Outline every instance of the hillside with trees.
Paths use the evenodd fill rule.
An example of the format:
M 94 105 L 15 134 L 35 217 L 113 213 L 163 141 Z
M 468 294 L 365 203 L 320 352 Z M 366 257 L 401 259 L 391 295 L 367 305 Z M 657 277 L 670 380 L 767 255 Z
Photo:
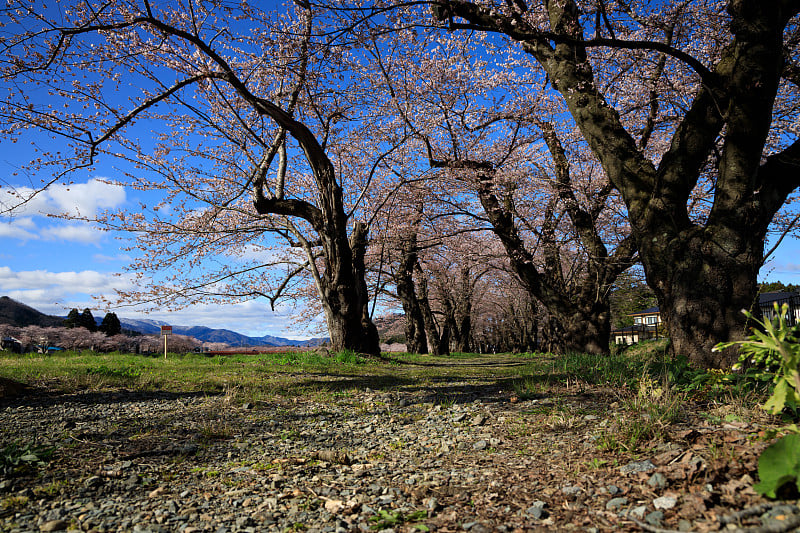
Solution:
M 2 296 L 0 299 L 0 324 L 4 324 L 17 327 L 23 327 L 32 325 L 43 327 L 55 327 L 63 325 L 64 318 L 44 314 L 33 308 L 22 303 L 16 301 L 7 296 Z

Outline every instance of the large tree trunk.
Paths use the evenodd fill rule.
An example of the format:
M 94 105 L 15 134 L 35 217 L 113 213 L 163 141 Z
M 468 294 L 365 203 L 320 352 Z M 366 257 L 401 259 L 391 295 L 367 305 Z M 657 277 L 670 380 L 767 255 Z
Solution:
M 455 352 L 468 353 L 472 351 L 472 309 L 473 287 L 469 267 L 462 267 L 460 274 L 460 287 L 457 303 L 454 310 L 454 317 L 457 322 L 455 344 Z
M 564 336 L 562 348 L 566 352 L 576 352 L 596 354 L 603 354 L 608 353 L 610 344 L 610 308 L 607 301 L 598 301 L 588 308 L 574 309 L 572 314 L 568 316 L 561 316 L 557 310 L 554 314 L 562 327 Z
M 329 264 L 337 275 L 330 277 L 325 273 L 323 285 L 326 296 L 325 303 L 329 309 L 327 316 L 333 350 L 348 350 L 375 355 L 380 354 L 380 344 L 378 332 L 369 315 L 369 296 L 365 279 L 365 266 L 364 259 L 367 243 L 366 239 L 368 230 L 365 224 L 357 222 L 354 226 L 346 251 L 350 251 L 350 261 L 338 266 Z M 332 257 L 346 258 L 347 254 L 331 254 Z M 349 262 L 350 269 L 346 269 Z
M 348 235 L 348 219 L 343 202 L 342 190 L 337 181 L 333 165 L 311 131 L 304 125 L 268 102 L 261 102 L 272 117 L 300 143 L 311 167 L 317 188 L 318 206 L 306 201 L 265 194 L 266 182 L 263 174 L 256 182 L 254 190 L 254 205 L 258 213 L 283 215 L 289 217 L 300 217 L 312 225 L 320 240 L 312 244 L 305 241 L 303 246 L 306 251 L 325 314 L 333 349 L 338 351 L 347 350 L 374 355 L 381 353 L 378 332 L 369 315 L 369 296 L 366 283 L 364 258 L 367 244 L 368 226 L 361 222 L 353 222 L 352 233 Z M 316 266 L 317 256 L 313 250 L 314 246 L 321 247 L 322 271 Z
M 443 340 L 444 334 L 440 337 L 435 319 L 429 301 L 427 285 L 427 280 L 418 263 L 414 266 L 417 274 L 418 301 L 422 315 L 424 327 L 431 355 L 445 355 L 449 354 L 449 350 L 448 346 L 449 340 Z
M 721 368 L 728 367 L 736 361 L 737 349 L 715 352 L 711 349 L 722 339 L 741 339 L 746 335 L 747 323 L 742 310 L 752 310 L 757 302 L 757 275 L 760 267 L 764 232 L 753 227 L 747 239 L 718 237 L 710 240 L 701 233 L 696 232 L 666 246 L 659 252 L 653 250 L 643 256 L 649 283 L 658 296 L 661 313 L 675 353 L 685 355 L 695 364 L 705 367 Z M 650 243 L 657 239 L 657 232 L 653 232 Z
M 395 282 L 397 289 L 397 294 L 403 306 L 405 317 L 406 346 L 409 353 L 422 354 L 428 354 L 428 347 L 422 310 L 416 294 L 413 276 L 414 268 L 418 261 L 416 228 L 412 226 L 411 230 L 406 234 L 402 236 L 401 253 L 401 258 L 395 278 Z
M 587 259 L 587 272 L 581 284 L 568 290 L 561 273 L 561 259 L 554 233 L 555 218 L 552 212 L 553 201 L 546 210 L 545 221 L 541 230 L 541 245 L 544 251 L 544 267 L 541 271 L 537 268 L 534 258 L 525 246 L 515 224 L 511 199 L 507 197 L 502 204 L 496 196 L 491 175 L 484 175 L 480 182 L 479 196 L 494 232 L 500 239 L 506 250 L 513 268 L 532 299 L 540 301 L 563 330 L 563 339 L 550 338 L 548 342 L 548 351 L 579 352 L 602 355 L 608 354 L 610 349 L 610 307 L 608 298 L 610 286 L 619 274 L 630 266 L 634 252 L 631 239 L 627 239 L 618 245 L 613 255 L 609 256 L 592 223 L 581 225 L 583 212 L 574 205 L 573 223 L 586 232 L 585 242 L 592 245 L 596 251 L 593 258 Z

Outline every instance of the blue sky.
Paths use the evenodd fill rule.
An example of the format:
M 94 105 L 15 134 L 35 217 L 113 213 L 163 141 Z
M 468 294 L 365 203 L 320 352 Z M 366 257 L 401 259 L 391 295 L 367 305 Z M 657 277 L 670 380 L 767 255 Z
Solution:
M 87 223 L 53 217 L 64 212 L 90 217 L 105 209 L 133 208 L 144 199 L 141 192 L 110 185 L 97 176 L 65 186 L 54 184 L 12 215 L 0 215 L 0 295 L 8 296 L 48 314 L 64 315 L 72 308 L 91 308 L 97 317 L 112 309 L 121 317 L 162 320 L 175 325 L 204 325 L 210 327 L 232 329 L 252 336 L 273 335 L 294 338 L 306 338 L 319 334 L 314 330 L 295 326 L 289 317 L 291 308 L 277 306 L 273 313 L 265 300 L 256 300 L 227 307 L 221 311 L 218 305 L 196 305 L 181 311 L 142 313 L 133 308 L 105 309 L 93 296 L 113 295 L 115 289 L 127 289 L 133 286 L 133 277 L 123 270 L 133 258 L 122 250 L 126 243 L 117 235 L 102 231 Z M 10 183 L 23 193 L 31 190 L 27 185 L 13 182 L 9 177 L 14 166 L 5 146 L 1 143 L 0 168 L 6 177 L 0 192 L 0 204 L 9 202 Z

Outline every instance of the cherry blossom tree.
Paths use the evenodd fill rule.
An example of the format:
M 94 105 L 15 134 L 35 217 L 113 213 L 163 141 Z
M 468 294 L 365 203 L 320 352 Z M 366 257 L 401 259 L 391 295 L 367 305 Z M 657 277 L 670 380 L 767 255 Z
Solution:
M 489 45 L 485 38 L 461 39 L 436 36 L 410 28 L 389 33 L 371 52 L 373 85 L 385 92 L 385 113 L 397 116 L 394 127 L 408 130 L 417 144 L 417 158 L 435 170 L 442 194 L 426 194 L 428 204 L 434 199 L 451 207 L 453 219 L 467 214 L 470 230 L 492 229 L 502 243 L 513 268 L 532 298 L 543 303 L 562 326 L 561 350 L 608 354 L 610 333 L 609 292 L 615 278 L 635 262 L 635 247 L 626 223 L 612 214 L 622 206 L 596 159 L 574 140 L 574 130 L 538 118 L 566 110 L 556 101 L 526 92 L 539 88 L 542 80 L 519 72 L 525 60 L 493 49 L 490 62 L 481 51 Z M 457 326 L 454 313 L 466 321 L 473 314 L 457 307 L 455 299 L 442 298 L 450 332 L 458 338 L 456 350 L 462 351 L 469 346 L 470 327 Z M 413 66 L 425 71 L 424 80 L 413 79 Z M 410 268 L 405 264 L 403 279 L 410 280 Z M 400 16 L 394 26 L 411 23 Z M 408 280 L 397 288 L 407 294 Z M 408 298 L 403 299 L 407 315 L 411 308 Z M 472 298 L 464 298 L 459 305 L 468 305 Z M 406 238 L 400 248 L 414 243 Z M 561 138 L 574 141 L 567 147 Z M 450 280 L 462 279 L 457 273 Z
M 464 0 L 432 1 L 432 18 L 446 30 L 501 34 L 530 56 L 561 98 L 575 124 L 615 188 L 621 193 L 648 282 L 657 295 L 675 353 L 686 354 L 695 364 L 717 367 L 729 365 L 736 356 L 731 352 L 714 353 L 711 349 L 718 341 L 739 338 L 745 333 L 742 310 L 755 302 L 757 273 L 763 261 L 765 236 L 775 215 L 800 184 L 798 130 L 798 1 L 788 0 L 767 3 L 756 0 L 733 0 L 726 2 L 578 2 L 574 0 L 531 2 L 471 2 Z M 712 198 L 704 215 L 695 217 L 690 203 L 694 191 L 705 186 Z
M 43 185 L 68 178 L 108 157 L 132 164 L 123 168 L 128 187 L 164 193 L 158 205 L 143 205 L 135 212 L 110 213 L 97 220 L 108 229 L 136 233 L 139 257 L 132 267 L 149 289 L 120 294 L 123 300 L 177 306 L 204 300 L 230 301 L 265 296 L 271 303 L 304 292 L 301 281 L 313 283 L 335 348 L 378 353 L 378 334 L 369 317 L 364 260 L 369 232 L 363 192 L 388 171 L 382 160 L 403 140 L 369 139 L 370 127 L 357 107 L 360 88 L 347 87 L 348 45 L 337 45 L 308 3 L 287 4 L 285 13 L 265 12 L 245 3 L 235 6 L 220 2 L 188 2 L 185 6 L 116 1 L 97 6 L 87 2 L 63 2 L 58 10 L 46 10 L 37 3 L 22 0 L 6 6 L 7 30 L 2 36 L 3 78 L 9 90 L 1 111 L 6 142 L 22 140 L 33 129 L 50 134 L 57 148 L 34 160 L 28 170 L 50 174 Z M 185 266 L 172 275 L 164 274 L 178 262 Z M 276 247 L 273 236 L 280 237 L 287 246 Z M 238 263 L 229 257 L 250 257 Z

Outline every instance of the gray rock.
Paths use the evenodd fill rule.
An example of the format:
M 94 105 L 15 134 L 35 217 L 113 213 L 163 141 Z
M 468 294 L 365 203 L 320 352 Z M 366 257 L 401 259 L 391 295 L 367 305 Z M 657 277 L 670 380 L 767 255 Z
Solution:
M 664 475 L 659 472 L 655 473 L 648 479 L 647 484 L 651 487 L 655 489 L 664 489 L 667 483 Z
M 641 505 L 630 510 L 628 514 L 632 517 L 640 520 L 643 519 L 647 510 L 647 506 Z
M 648 514 L 647 514 L 644 521 L 653 526 L 657 527 L 661 526 L 661 523 L 664 517 L 664 513 L 660 511 L 654 511 Z
M 579 494 L 582 490 L 580 487 L 576 486 L 566 486 L 561 489 L 561 492 L 566 495 L 575 495 Z
M 484 413 L 480 413 L 472 419 L 471 424 L 473 426 L 481 426 L 485 424 L 488 419 L 488 418 Z
M 653 505 L 656 509 L 660 509 L 665 510 L 672 509 L 677 504 L 677 500 L 675 497 L 667 496 L 663 496 L 653 500 Z
M 473 450 L 480 451 L 485 450 L 488 446 L 488 444 L 486 440 L 480 440 L 476 442 L 475 442 L 472 447 Z
M 800 514 L 800 509 L 795 505 L 787 504 L 782 505 L 777 505 L 771 508 L 765 513 L 760 517 L 763 519 L 769 518 L 773 518 L 780 515 L 785 515 Z
M 621 508 L 622 506 L 627 505 L 628 501 L 626 497 L 619 497 L 609 500 L 606 504 L 606 509 L 610 511 L 615 511 Z
M 428 516 L 431 516 L 438 511 L 441 507 L 438 501 L 435 497 L 431 497 L 424 500 L 423 502 L 427 511 L 428 511 Z
M 41 525 L 39 529 L 43 532 L 50 532 L 66 530 L 68 525 L 67 521 L 61 520 L 52 520 L 46 522 Z
M 545 508 L 547 504 L 542 501 L 535 501 L 526 511 L 526 513 L 535 519 L 542 519 L 547 518 L 548 514 Z
M 84 486 L 88 488 L 94 488 L 102 485 L 103 484 L 103 480 L 101 477 L 97 476 L 92 476 L 90 477 L 84 481 Z
M 639 461 L 629 463 L 620 467 L 619 471 L 623 474 L 638 472 L 648 472 L 653 470 L 657 467 L 649 460 Z

